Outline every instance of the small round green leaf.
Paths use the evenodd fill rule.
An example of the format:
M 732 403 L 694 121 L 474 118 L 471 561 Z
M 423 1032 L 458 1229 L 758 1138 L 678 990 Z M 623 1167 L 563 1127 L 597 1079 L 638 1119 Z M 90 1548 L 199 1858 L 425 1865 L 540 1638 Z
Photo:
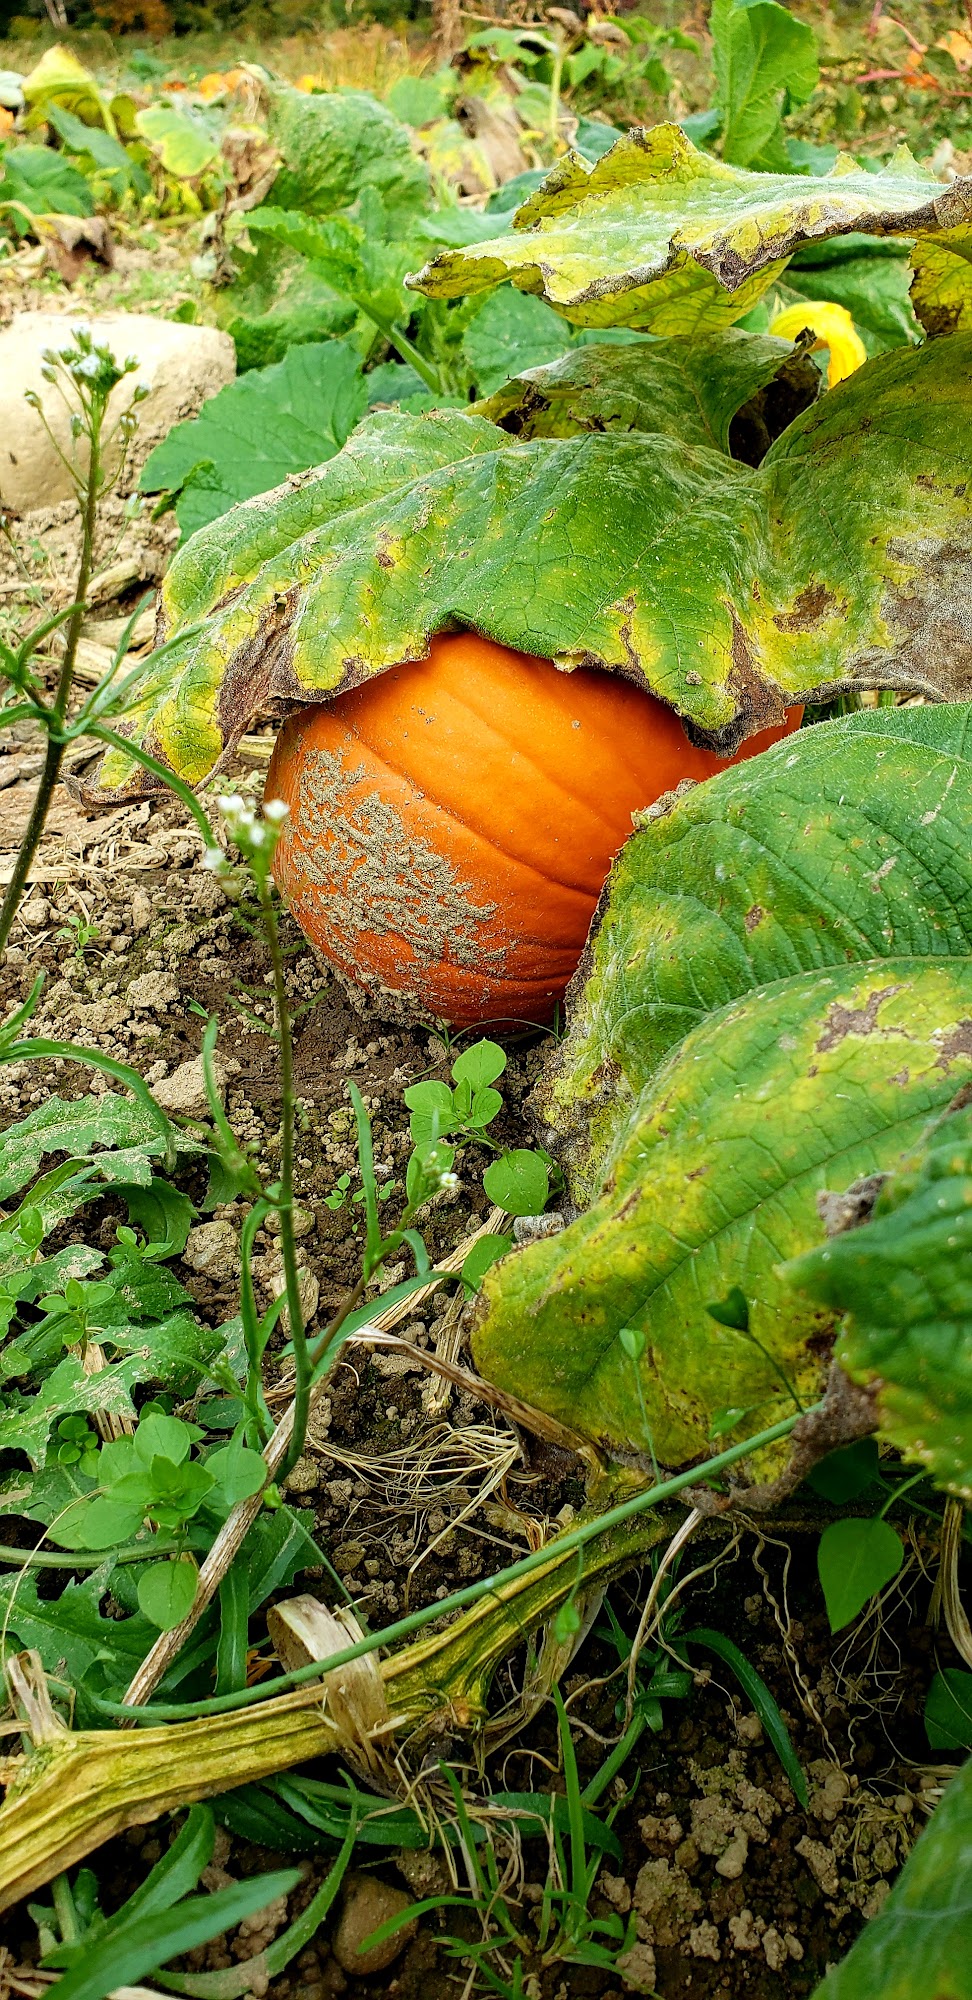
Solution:
M 186 1617 L 194 1601 L 198 1576 L 197 1566 L 190 1556 L 154 1564 L 139 1577 L 137 1592 L 140 1610 L 152 1623 L 164 1631 L 172 1629 Z
M 961 1750 L 972 1751 L 972 1673 L 959 1669 L 949 1668 L 935 1674 L 927 1695 L 924 1718 L 927 1737 L 932 1749 Z
M 843 1505 L 859 1496 L 873 1483 L 878 1471 L 879 1456 L 877 1442 L 872 1438 L 864 1438 L 829 1454 L 808 1474 L 808 1484 L 820 1495 L 838 1505 Z
M 506 1054 L 500 1046 L 490 1040 L 483 1040 L 462 1051 L 452 1065 L 452 1074 L 455 1081 L 468 1081 L 475 1091 L 493 1083 L 505 1070 L 507 1061 Z
M 501 1093 L 489 1086 L 485 1086 L 475 1091 L 467 1118 L 468 1125 L 475 1129 L 482 1129 L 494 1120 L 504 1106 Z
M 157 1456 L 169 1460 L 179 1466 L 188 1456 L 193 1436 L 190 1428 L 177 1418 L 159 1414 L 154 1414 L 140 1422 L 135 1439 L 137 1454 L 144 1464 L 148 1464 Z
M 410 1133 L 414 1146 L 426 1148 L 450 1130 L 454 1116 L 453 1093 L 444 1082 L 428 1080 L 409 1087 L 404 1093 L 405 1101 L 411 1111 Z
M 262 1455 L 237 1441 L 210 1453 L 207 1458 L 205 1469 L 212 1475 L 226 1505 L 231 1508 L 243 1500 L 260 1491 L 266 1479 L 267 1467 Z
M 897 1574 L 903 1562 L 903 1546 L 894 1529 L 883 1519 L 849 1519 L 833 1522 L 822 1534 L 818 1550 L 818 1571 L 823 1589 L 831 1631 L 837 1632 L 853 1621 L 869 1600 Z
M 73 1524 L 70 1545 L 93 1550 L 108 1550 L 132 1538 L 137 1532 L 143 1518 L 144 1509 L 99 1496 L 93 1499 L 77 1517 Z
M 536 1215 L 542 1213 L 549 1195 L 549 1177 L 546 1163 L 538 1152 L 523 1148 L 507 1150 L 485 1170 L 483 1178 L 485 1190 L 491 1201 L 512 1215 Z

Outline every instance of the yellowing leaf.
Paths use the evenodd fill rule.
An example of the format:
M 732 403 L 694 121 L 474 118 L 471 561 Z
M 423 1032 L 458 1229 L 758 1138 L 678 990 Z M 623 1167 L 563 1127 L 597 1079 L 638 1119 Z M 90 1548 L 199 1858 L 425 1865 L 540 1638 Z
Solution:
M 161 597 L 165 637 L 203 622 L 146 671 L 127 725 L 192 781 L 200 780 L 267 704 L 322 700 L 399 662 L 425 656 L 430 637 L 453 621 L 566 667 L 585 661 L 634 677 L 696 723 L 723 752 L 781 717 L 786 704 L 850 686 L 889 685 L 957 700 L 972 694 L 972 654 L 955 643 L 972 586 L 972 488 L 968 412 L 972 336 L 881 355 L 806 411 L 776 440 L 757 471 L 715 450 L 643 431 L 520 441 L 478 416 L 450 411 L 423 417 L 387 413 L 365 420 L 330 463 L 223 516 L 191 538 L 168 571 Z M 132 783 L 129 760 L 111 752 L 101 779 L 105 789 Z
M 945 188 L 902 147 L 888 166 L 873 175 L 845 157 L 825 176 L 752 172 L 700 153 L 676 125 L 626 133 L 593 167 L 577 153 L 568 153 L 515 215 L 513 233 L 463 249 L 443 251 L 409 282 L 431 296 L 449 298 L 482 290 L 505 279 L 543 298 L 576 325 L 628 325 L 661 334 L 687 334 L 732 324 L 753 307 L 799 245 L 859 231 L 909 235 L 964 224 L 972 215 L 972 179 L 958 180 Z
M 567 1229 L 506 1257 L 487 1274 L 472 1346 L 480 1374 L 629 1460 L 675 1466 L 705 1455 L 713 1421 L 727 1406 L 743 1412 L 732 1432 L 741 1438 L 816 1399 L 826 1376 L 832 1311 L 793 1294 L 778 1266 L 821 1240 L 817 1195 L 890 1167 L 972 1077 L 972 1057 L 961 1027 L 972 1007 L 972 959 L 886 957 L 855 966 L 785 975 L 712 1012 L 654 1072 L 609 1159 L 597 1201 Z M 739 1286 L 749 1310 L 746 1329 L 718 1324 L 706 1308 L 724 1297 L 730 1282 Z M 620 1334 L 633 1326 L 646 1335 L 637 1361 Z
M 929 336 L 934 337 L 972 328 L 972 227 L 959 227 L 937 237 L 920 236 L 913 247 L 911 298 L 916 315 Z
M 149 144 L 166 172 L 180 180 L 194 181 L 219 158 L 219 143 L 209 130 L 182 107 L 160 103 L 138 112 L 135 122 L 138 132 Z
M 116 128 L 109 103 L 94 77 L 69 49 L 56 45 L 48 49 L 23 82 L 23 97 L 29 109 L 28 128 L 43 120 L 45 103 L 54 100 L 88 123 L 101 124 L 114 136 Z

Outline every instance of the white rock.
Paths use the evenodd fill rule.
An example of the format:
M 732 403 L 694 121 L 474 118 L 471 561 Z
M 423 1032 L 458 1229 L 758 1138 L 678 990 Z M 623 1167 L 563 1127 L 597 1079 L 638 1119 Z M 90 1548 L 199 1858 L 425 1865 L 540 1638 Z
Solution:
M 148 972 L 135 978 L 127 987 L 127 999 L 130 1009 L 151 1012 L 164 1012 L 179 996 L 179 985 L 172 975 L 159 972 Z
M 294 1237 L 301 1238 L 310 1233 L 316 1227 L 316 1218 L 313 1212 L 295 1205 L 292 1211 L 292 1225 Z M 281 1223 L 279 1211 L 272 1209 L 265 1219 L 264 1226 L 268 1233 L 274 1236 L 279 1236 L 281 1232 Z
M 317 1311 L 320 1293 L 319 1281 L 314 1273 L 302 1265 L 298 1270 L 298 1291 L 305 1330 L 310 1325 Z M 282 1296 L 286 1289 L 286 1278 L 282 1267 L 272 1275 L 271 1283 L 273 1297 Z M 290 1333 L 290 1317 L 288 1309 L 285 1305 L 280 1315 L 279 1324 L 286 1333 Z
M 144 890 L 138 889 L 133 895 L 130 912 L 130 916 L 133 932 L 137 935 L 143 932 L 151 926 L 153 913 L 152 904 L 149 897 Z
M 183 1256 L 189 1267 L 216 1281 L 232 1278 L 239 1274 L 240 1266 L 239 1248 L 235 1230 L 227 1220 L 221 1219 L 198 1225 L 190 1230 Z
M 210 1110 L 206 1091 L 202 1056 L 198 1056 L 179 1065 L 170 1076 L 154 1086 L 154 1098 L 166 1111 L 192 1118 L 209 1118 Z M 221 1094 L 225 1083 L 225 1072 L 217 1058 L 213 1065 L 217 1087 Z
M 109 424 L 129 406 L 137 383 L 147 384 L 150 394 L 138 407 L 139 430 L 128 462 L 136 468 L 176 422 L 196 414 L 204 401 L 235 377 L 235 347 L 229 335 L 216 329 L 171 322 L 148 315 L 117 313 L 96 317 L 66 313 L 20 313 L 0 335 L 0 501 L 22 513 L 51 506 L 73 495 L 72 483 L 42 425 L 40 414 L 25 401 L 25 391 L 36 390 L 55 439 L 69 457 L 71 449 L 69 412 L 56 386 L 43 379 L 43 353 L 69 345 L 75 327 L 85 327 L 121 361 L 134 354 L 139 367 L 119 385 L 109 406 Z M 128 474 L 125 486 L 135 484 Z
M 648 1942 L 636 1942 L 616 1960 L 616 1968 L 622 1978 L 626 1990 L 633 1993 L 651 1995 L 655 1994 L 657 1974 L 655 1952 Z

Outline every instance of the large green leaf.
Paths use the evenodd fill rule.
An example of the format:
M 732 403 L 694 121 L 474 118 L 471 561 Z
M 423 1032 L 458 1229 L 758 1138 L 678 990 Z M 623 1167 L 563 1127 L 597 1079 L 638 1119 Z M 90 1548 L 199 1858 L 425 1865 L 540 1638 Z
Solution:
M 46 147 L 23 145 L 7 152 L 0 161 L 0 211 L 6 203 L 18 203 L 34 217 L 52 213 L 84 217 L 93 215 L 95 206 L 90 187 L 84 176 L 61 155 Z M 15 228 L 24 233 L 15 210 L 12 217 Z
M 484 1377 L 600 1441 L 615 1454 L 674 1467 L 706 1453 L 714 1425 L 728 1410 L 739 1413 L 728 1434 L 742 1437 L 815 1399 L 822 1387 L 832 1312 L 794 1297 L 778 1265 L 819 1242 L 818 1194 L 891 1166 L 972 1076 L 972 960 L 888 956 L 860 966 L 780 977 L 709 1014 L 660 1067 L 641 1095 L 607 1165 L 602 1190 L 592 1209 L 561 1233 L 508 1256 L 487 1273 L 473 1346 Z M 748 1306 L 748 1328 L 718 1324 L 707 1311 L 738 1286 Z M 640 1359 L 633 1359 L 629 1328 L 646 1336 Z
M 95 1162 L 108 1179 L 122 1180 L 137 1177 L 129 1173 L 133 1154 L 145 1157 L 145 1180 L 152 1179 L 148 1158 L 165 1150 L 165 1137 L 156 1121 L 135 1101 L 112 1091 L 98 1097 L 90 1095 L 72 1101 L 53 1096 L 4 1133 L 0 1158 L 0 1202 L 23 1189 L 34 1176 L 46 1154 L 61 1152 L 82 1159 L 98 1149 L 108 1155 Z M 118 1153 L 125 1155 L 119 1166 Z
M 368 394 L 357 352 L 348 342 L 334 340 L 295 347 L 283 361 L 262 371 L 252 371 L 218 392 L 192 421 L 177 425 L 150 455 L 140 478 L 143 491 L 167 490 L 179 494 L 175 511 L 184 537 L 226 512 L 234 504 L 279 484 L 291 474 L 325 462 L 341 448 L 366 407 Z
M 968 378 L 972 336 L 958 336 L 918 350 L 897 350 L 866 365 L 791 425 L 756 470 L 660 435 L 604 435 L 520 443 L 475 414 L 374 415 L 323 469 L 230 513 L 194 536 L 169 569 L 161 597 L 164 633 L 204 619 L 206 628 L 148 667 L 128 725 L 187 777 L 200 780 L 268 702 L 317 701 L 405 659 L 423 657 L 431 634 L 455 622 L 566 666 L 586 661 L 636 677 L 684 715 L 720 751 L 781 717 L 785 703 L 870 683 L 961 697 L 972 687 L 972 655 L 965 625 L 972 543 Z M 110 752 L 100 782 L 109 791 L 137 782 L 125 756 Z
M 781 115 L 786 104 L 803 104 L 819 83 L 815 31 L 774 0 L 713 0 L 709 24 L 713 42 L 713 61 L 716 83 L 716 107 L 721 114 L 723 159 L 743 167 L 758 165 L 778 172 L 788 165 L 781 134 Z
M 675 125 L 628 133 L 594 166 L 569 152 L 515 216 L 513 233 L 464 249 L 443 251 L 410 281 L 418 289 L 444 299 L 480 290 L 507 279 L 538 295 L 578 325 L 632 325 L 660 334 L 687 334 L 723 327 L 746 315 L 800 244 L 856 231 L 908 235 L 960 225 L 972 214 L 972 178 L 943 187 L 903 149 L 875 175 L 844 159 L 826 176 L 751 172 L 701 154 Z
M 7 1576 L 0 1581 L 0 1612 L 7 1629 L 24 1646 L 38 1650 L 46 1670 L 53 1675 L 62 1666 L 69 1681 L 78 1688 L 95 1661 L 110 1661 L 114 1675 L 129 1672 L 141 1661 L 156 1635 L 148 1621 L 139 1615 L 123 1620 L 102 1617 L 98 1606 L 105 1592 L 105 1581 L 95 1576 L 81 1583 L 69 1582 L 57 1598 L 42 1598 L 38 1593 L 36 1572 L 28 1570 L 24 1575 Z
M 279 88 L 272 93 L 269 123 L 270 137 L 280 150 L 284 160 L 268 198 L 274 205 L 321 218 L 351 208 L 367 187 L 376 190 L 399 225 L 428 203 L 429 171 L 416 155 L 408 128 L 384 105 L 366 93 L 350 90 L 328 93 Z
M 787 267 L 779 289 L 783 302 L 826 300 L 842 305 L 850 314 L 869 354 L 876 354 L 905 343 L 916 344 L 922 335 L 909 294 L 911 275 L 908 247 L 894 240 L 855 236 L 804 246 Z M 937 245 L 939 238 L 925 238 L 928 245 Z
M 802 1256 L 787 1267 L 786 1276 L 801 1295 L 846 1316 L 838 1339 L 837 1358 L 852 1377 L 875 1387 L 882 1432 L 909 1457 L 926 1464 L 938 1482 L 972 1502 L 972 1118 L 965 1112 L 946 1120 L 933 1135 L 916 1168 L 894 1174 L 881 1191 L 870 1220 Z M 957 1031 L 972 1048 L 972 1022 L 966 1020 Z
M 972 1763 L 970 1759 L 956 1773 L 879 1913 L 865 1927 L 846 1957 L 816 1989 L 812 2000 L 972 2000 Z
M 506 285 L 489 294 L 471 321 L 463 337 L 463 352 L 481 396 L 489 396 L 511 377 L 521 371 L 556 362 L 572 339 L 561 317 L 541 301 Z
M 234 244 L 237 275 L 230 284 L 212 288 L 208 299 L 217 322 L 234 340 L 240 372 L 284 360 L 292 347 L 347 333 L 355 322 L 356 310 L 349 298 L 339 295 L 302 257 L 289 254 L 268 238 L 259 236 L 250 251 Z
M 76 1412 L 91 1415 L 101 1412 L 134 1419 L 136 1413 L 130 1391 L 138 1382 L 157 1378 L 156 1368 L 140 1355 L 131 1355 L 95 1374 L 85 1374 L 80 1361 L 70 1354 L 54 1368 L 44 1382 L 28 1397 L 5 1391 L 0 1409 L 0 1451 L 20 1450 L 35 1468 L 44 1467 L 51 1430 L 63 1415 Z
M 693 339 L 638 340 L 626 345 L 586 344 L 543 366 L 530 367 L 480 405 L 481 413 L 520 438 L 573 436 L 592 431 L 642 431 L 662 434 L 690 445 L 728 452 L 730 427 L 738 412 L 773 384 L 779 384 L 779 403 L 785 419 L 775 426 L 774 435 L 819 393 L 820 377 L 813 363 L 788 341 L 729 329 Z M 546 312 L 540 302 L 502 290 L 493 296 Z M 766 413 L 753 411 L 752 423 L 766 433 Z M 465 341 L 467 351 L 482 314 L 474 320 Z
M 87 124 L 64 106 L 52 99 L 45 105 L 45 118 L 58 134 L 67 150 L 82 160 L 85 172 L 102 172 L 119 197 L 129 188 L 136 196 L 145 196 L 150 192 L 151 182 L 147 173 L 131 156 L 119 139 L 99 127 Z
M 581 974 L 572 988 L 568 1034 L 551 1058 L 537 1097 L 552 1142 L 564 1158 L 576 1198 L 592 1194 L 632 1105 L 668 1052 L 715 1008 L 784 976 L 893 954 L 972 954 L 972 710 L 964 705 L 871 711 L 806 730 L 670 802 L 670 810 L 648 820 L 625 845 L 609 880 Z
M 318 278 L 346 296 L 379 326 L 387 330 L 409 315 L 409 302 L 402 286 L 410 258 L 407 246 L 394 238 L 392 219 L 379 197 L 369 190 L 361 203 L 363 214 L 359 221 L 341 215 L 320 220 L 298 211 L 267 205 L 248 217 L 249 232 L 268 235 L 286 251 L 306 257 Z

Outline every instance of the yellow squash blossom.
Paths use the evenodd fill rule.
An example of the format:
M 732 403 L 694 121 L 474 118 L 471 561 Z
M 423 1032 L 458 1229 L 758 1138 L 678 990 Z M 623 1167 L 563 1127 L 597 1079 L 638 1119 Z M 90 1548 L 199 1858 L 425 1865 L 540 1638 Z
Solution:
M 796 339 L 805 328 L 814 333 L 813 350 L 829 349 L 828 387 L 832 387 L 855 371 L 867 358 L 866 351 L 849 312 L 841 305 L 828 301 L 809 301 L 791 305 L 778 312 L 772 321 L 768 331 L 781 338 Z

